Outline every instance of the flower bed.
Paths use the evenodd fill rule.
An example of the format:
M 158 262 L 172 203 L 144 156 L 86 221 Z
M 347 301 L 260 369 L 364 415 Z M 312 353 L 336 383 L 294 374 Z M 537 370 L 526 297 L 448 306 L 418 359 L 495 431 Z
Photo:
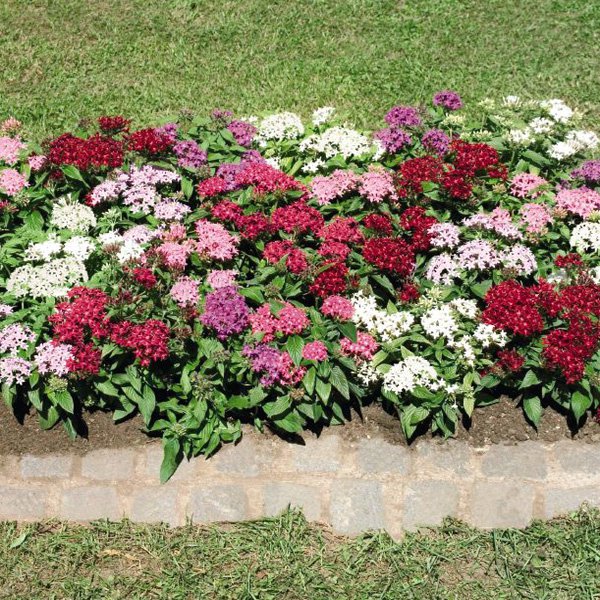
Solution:
M 521 397 L 525 416 L 536 425 L 546 405 L 569 411 L 576 423 L 598 408 L 600 249 L 600 161 L 584 159 L 599 144 L 595 133 L 577 128 L 578 114 L 559 100 L 483 102 L 469 119 L 458 112 L 463 103 L 455 92 L 440 92 L 429 107 L 395 107 L 385 116 L 386 128 L 368 135 L 335 123 L 333 108 L 318 108 L 309 127 L 291 112 L 239 120 L 226 111 L 215 111 L 209 119 L 182 115 L 177 123 L 134 131 L 124 117 L 104 117 L 38 146 L 23 143 L 16 120 L 5 120 L 0 138 L 2 229 L 1 263 L 5 289 L 1 299 L 0 376 L 6 401 L 36 409 L 44 428 L 62 422 L 71 436 L 77 435 L 83 409 L 108 410 L 120 421 L 139 411 L 151 435 L 162 435 L 165 453 L 161 476 L 168 480 L 184 456 L 213 453 L 222 443 L 239 439 L 242 420 L 286 434 L 345 421 L 351 407 L 373 399 L 396 409 L 408 438 L 428 427 L 448 437 L 462 416 L 506 393 Z

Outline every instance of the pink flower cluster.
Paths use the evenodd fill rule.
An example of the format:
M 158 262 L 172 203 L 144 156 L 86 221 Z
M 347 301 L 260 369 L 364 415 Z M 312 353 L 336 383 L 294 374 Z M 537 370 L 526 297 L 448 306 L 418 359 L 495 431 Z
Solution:
M 344 321 L 350 320 L 354 314 L 354 308 L 350 300 L 344 297 L 337 295 L 331 295 L 324 299 L 321 309 L 322 314 L 334 318 Z
M 72 346 L 68 344 L 56 342 L 51 340 L 42 344 L 37 347 L 34 359 L 38 372 L 43 375 L 52 374 L 62 378 L 69 373 L 68 363 L 73 359 Z
M 301 333 L 309 324 L 310 322 L 304 311 L 296 307 L 289 303 L 285 303 L 276 316 L 272 312 L 271 306 L 267 304 L 262 305 L 257 311 L 250 316 L 250 321 L 252 328 L 252 332 L 256 334 L 264 334 L 262 340 L 264 342 L 272 341 L 277 333 L 287 336 Z
M 556 202 L 557 208 L 567 211 L 583 218 L 589 217 L 592 212 L 600 210 L 600 194 L 594 190 L 584 186 L 580 188 L 561 190 L 556 197 Z
M 29 185 L 26 178 L 17 170 L 11 168 L 0 171 L 0 191 L 9 196 L 15 196 L 22 190 Z
M 543 186 L 548 184 L 547 180 L 537 175 L 529 173 L 519 173 L 511 180 L 510 187 L 511 194 L 519 198 L 523 198 L 528 197 L 534 199 L 541 195 L 543 190 L 539 189 Z
M 204 255 L 212 259 L 224 261 L 230 260 L 238 254 L 238 239 L 229 233 L 222 224 L 210 222 L 204 219 L 195 222 L 195 230 L 198 237 L 197 244 L 197 250 L 199 254 Z
M 11 355 L 16 356 L 20 350 L 26 350 L 29 344 L 34 341 L 36 336 L 29 328 L 18 323 L 14 323 L 7 326 L 0 330 L 0 353 L 7 353 Z
M 359 360 L 370 361 L 379 348 L 378 344 L 370 334 L 363 332 L 358 332 L 356 342 L 354 342 L 348 338 L 343 338 L 340 342 L 341 350 L 343 354 Z
M 526 227 L 526 232 L 531 233 L 538 234 L 543 232 L 549 224 L 553 223 L 553 218 L 549 209 L 546 205 L 533 203 L 527 203 L 522 206 L 520 211 L 522 224 Z
M 199 301 L 199 282 L 187 276 L 184 276 L 177 279 L 177 280 L 169 292 L 174 301 L 182 308 L 196 306 Z
M 320 205 L 325 205 L 350 193 L 356 191 L 370 202 L 377 204 L 387 199 L 391 201 L 397 200 L 397 196 L 393 178 L 391 173 L 381 168 L 375 168 L 359 176 L 352 171 L 338 169 L 328 176 L 318 176 L 313 178 L 311 185 L 312 193 Z
M 0 139 L 0 161 L 2 161 L 8 165 L 12 166 L 16 164 L 18 160 L 20 151 L 27 146 L 18 137 L 12 138 L 13 137 L 2 136 Z
M 513 222 L 509 211 L 505 209 L 498 207 L 490 213 L 479 213 L 467 218 L 462 221 L 464 225 L 470 227 L 480 227 L 487 230 L 493 231 L 503 237 L 510 239 L 522 239 L 522 234 Z
M 225 287 L 234 287 L 236 284 L 236 277 L 238 273 L 236 270 L 229 269 L 225 270 L 214 270 L 209 272 L 207 276 L 207 284 L 215 290 Z

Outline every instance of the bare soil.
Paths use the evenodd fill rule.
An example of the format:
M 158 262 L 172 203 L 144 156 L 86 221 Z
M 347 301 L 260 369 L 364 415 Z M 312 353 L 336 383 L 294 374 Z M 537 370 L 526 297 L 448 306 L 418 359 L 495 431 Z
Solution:
M 94 449 L 138 446 L 156 442 L 155 438 L 148 437 L 143 430 L 143 422 L 139 416 L 118 424 L 113 423 L 112 414 L 99 412 L 84 415 L 88 435 L 71 440 L 60 425 L 50 430 L 41 430 L 35 414 L 25 415 L 20 422 L 4 404 L 0 404 L 0 455 L 66 453 L 83 454 Z M 600 424 L 589 418 L 576 432 L 571 428 L 566 416 L 551 409 L 546 410 L 537 431 L 525 419 L 521 409 L 515 401 L 503 397 L 498 403 L 475 410 L 471 422 L 460 424 L 456 437 L 475 446 L 500 443 L 515 443 L 526 440 L 555 441 L 566 439 L 575 439 L 592 443 L 600 442 Z M 335 428 L 335 432 L 346 440 L 356 441 L 366 438 L 382 438 L 392 443 L 407 445 L 398 418 L 387 412 L 378 403 L 363 408 L 360 415 L 354 412 L 349 423 Z M 252 437 L 262 435 L 246 425 L 243 432 Z M 430 437 L 431 433 L 425 433 L 423 437 Z

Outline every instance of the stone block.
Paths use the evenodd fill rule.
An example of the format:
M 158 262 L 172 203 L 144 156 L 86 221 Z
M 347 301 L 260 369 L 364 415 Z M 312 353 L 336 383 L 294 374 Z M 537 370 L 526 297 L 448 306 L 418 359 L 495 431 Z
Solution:
M 469 522 L 473 525 L 484 529 L 497 528 L 521 528 L 527 526 L 532 521 L 535 490 L 533 484 L 518 481 L 487 482 L 477 482 L 474 486 L 471 507 L 471 518 Z
M 385 518 L 381 486 L 379 482 L 350 480 L 337 480 L 332 483 L 331 491 L 330 508 L 331 523 L 335 531 L 342 534 L 355 535 L 368 530 L 376 530 L 385 528 Z
M 407 448 L 397 444 L 393 444 L 380 439 L 364 439 L 359 442 L 358 446 L 357 457 L 358 465 L 362 472 L 366 474 L 373 473 L 386 473 L 406 475 L 410 471 L 411 455 L 411 451 Z
M 342 465 L 342 445 L 339 436 L 327 433 L 323 437 L 317 438 L 307 435 L 305 439 L 305 445 L 294 444 L 291 448 L 292 458 L 295 469 L 301 472 L 324 473 L 338 471 Z
M 21 459 L 20 466 L 21 476 L 26 479 L 33 478 L 67 478 L 72 474 L 73 461 L 73 457 L 68 455 L 58 455 L 38 456 L 26 455 Z
M 307 520 L 314 521 L 320 520 L 321 516 L 322 498 L 322 487 L 281 482 L 283 483 L 269 483 L 263 487 L 265 514 L 268 516 L 276 516 L 285 510 L 288 506 L 301 508 Z
M 37 488 L 0 486 L 0 520 L 24 520 L 41 519 L 47 516 L 46 512 L 47 500 L 48 494 L 46 490 Z
M 482 459 L 482 472 L 488 476 L 508 477 L 541 480 L 545 479 L 547 475 L 547 464 L 546 449 L 539 443 L 531 440 L 514 445 L 492 445 Z
M 64 519 L 78 521 L 89 521 L 99 519 L 107 519 L 116 520 L 122 517 L 119 507 L 117 492 L 114 488 L 103 486 L 85 486 L 64 490 L 62 496 L 60 510 L 60 517 Z
M 196 523 L 239 521 L 247 518 L 247 499 L 244 490 L 238 485 L 210 485 L 192 490 L 190 498 L 189 514 Z
M 582 474 L 599 476 L 598 461 L 599 445 L 576 441 L 562 441 L 554 444 L 554 454 L 560 467 L 564 471 L 567 476 L 578 475 Z
M 404 516 L 403 522 L 406 530 L 414 530 L 421 526 L 435 526 L 440 525 L 444 518 L 450 516 L 456 516 L 459 502 L 459 490 L 455 484 L 442 480 L 425 480 L 411 482 L 405 487 L 404 494 L 403 510 Z
M 133 478 L 134 472 L 134 465 L 135 451 L 128 449 L 104 449 L 90 452 L 82 457 L 82 464 L 81 468 L 83 476 L 95 480 L 129 480 Z
M 584 503 L 594 506 L 600 506 L 600 488 L 595 486 L 585 486 L 568 489 L 550 488 L 545 490 L 545 518 L 553 518 L 576 510 Z
M 414 472 L 418 473 L 421 478 L 466 478 L 475 476 L 471 463 L 472 449 L 465 443 L 452 440 L 441 442 L 427 440 L 418 442 L 414 447 L 415 457 Z
M 176 489 L 163 486 L 152 486 L 139 489 L 133 493 L 130 517 L 133 521 L 149 523 L 163 522 L 175 526 L 184 524 L 178 518 L 177 502 L 178 492 Z

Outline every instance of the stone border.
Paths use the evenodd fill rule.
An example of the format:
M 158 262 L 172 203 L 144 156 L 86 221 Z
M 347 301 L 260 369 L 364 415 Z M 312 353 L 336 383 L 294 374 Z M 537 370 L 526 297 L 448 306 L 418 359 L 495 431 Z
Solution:
M 209 460 L 201 458 L 183 464 L 168 484 L 160 485 L 158 475 L 162 454 L 160 443 L 129 449 L 96 450 L 84 455 L 8 456 L 0 457 L 0 520 L 33 521 L 52 517 L 81 522 L 104 518 L 116 520 L 124 516 L 138 522 L 166 522 L 179 527 L 189 518 L 201 523 L 252 519 L 278 514 L 289 505 L 301 507 L 308 520 L 330 524 L 335 532 L 353 535 L 369 529 L 386 529 L 393 537 L 401 537 L 403 531 L 439 524 L 448 515 L 482 528 L 527 526 L 533 518 L 551 518 L 575 509 L 584 502 L 600 506 L 600 470 L 598 464 L 600 445 L 573 441 L 550 443 L 529 441 L 511 445 L 496 445 L 478 448 L 458 441 L 421 441 L 409 448 L 374 438 L 351 442 L 330 430 L 319 438 L 307 438 L 305 446 L 286 443 L 274 438 L 249 436 L 236 446 L 225 447 Z

